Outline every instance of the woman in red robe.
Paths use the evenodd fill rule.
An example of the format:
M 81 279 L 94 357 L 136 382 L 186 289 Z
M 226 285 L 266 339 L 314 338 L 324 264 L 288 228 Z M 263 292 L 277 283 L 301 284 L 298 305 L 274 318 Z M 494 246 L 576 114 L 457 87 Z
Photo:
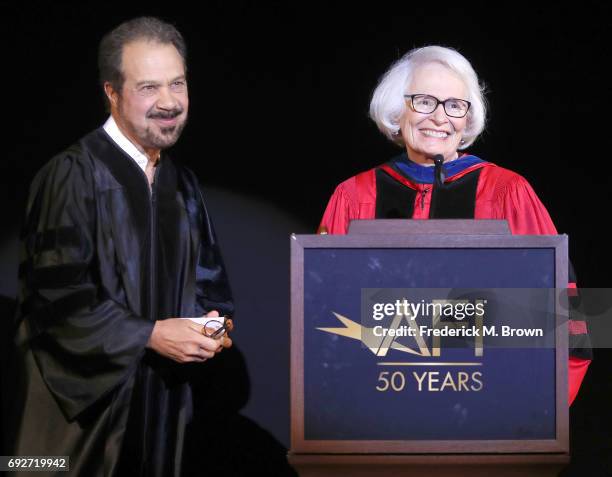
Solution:
M 520 175 L 474 156 L 460 152 L 475 141 L 485 127 L 486 105 L 483 89 L 474 70 L 468 60 L 455 50 L 437 46 L 430 46 L 410 51 L 392 66 L 382 78 L 373 95 L 369 114 L 384 135 L 404 149 L 404 153 L 379 166 L 351 177 L 337 187 L 328 204 L 319 228 L 319 233 L 346 234 L 351 219 L 408 218 L 417 219 L 442 218 L 506 219 L 513 234 L 538 235 L 556 235 L 557 231 L 547 211 L 528 182 Z M 590 352 L 579 345 L 587 341 L 586 322 L 570 320 L 569 403 L 573 402 L 590 362 Z M 572 278 L 569 288 L 576 288 Z

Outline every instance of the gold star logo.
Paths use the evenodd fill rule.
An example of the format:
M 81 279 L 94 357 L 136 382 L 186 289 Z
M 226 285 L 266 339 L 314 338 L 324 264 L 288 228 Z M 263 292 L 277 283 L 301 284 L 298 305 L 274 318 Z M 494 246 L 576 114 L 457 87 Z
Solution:
M 334 312 L 335 316 L 345 327 L 317 327 L 318 330 L 337 335 L 361 341 L 371 352 L 377 356 L 386 356 L 389 349 L 425 357 L 432 356 L 423 338 L 418 332 L 418 328 L 415 320 L 406 315 L 396 314 L 388 330 L 398 330 L 402 325 L 402 321 L 405 320 L 408 327 L 414 330 L 413 336 L 418 347 L 418 351 L 397 342 L 394 334 L 387 333 L 383 336 L 377 336 L 374 332 L 374 327 L 370 328 L 362 325 L 346 317 Z

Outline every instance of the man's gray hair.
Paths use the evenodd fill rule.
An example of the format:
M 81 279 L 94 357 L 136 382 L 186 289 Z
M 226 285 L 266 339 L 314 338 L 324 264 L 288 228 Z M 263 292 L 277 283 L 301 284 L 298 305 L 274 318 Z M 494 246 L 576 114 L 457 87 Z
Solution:
M 125 45 L 137 41 L 145 41 L 162 44 L 171 44 L 175 47 L 182 58 L 186 71 L 187 49 L 184 39 L 180 32 L 172 25 L 154 17 L 138 17 L 122 23 L 104 36 L 99 44 L 98 58 L 99 80 L 102 88 L 107 81 L 111 84 L 114 90 L 120 92 L 123 86 L 124 80 L 122 69 L 122 56 Z M 107 110 L 110 105 L 105 95 Z

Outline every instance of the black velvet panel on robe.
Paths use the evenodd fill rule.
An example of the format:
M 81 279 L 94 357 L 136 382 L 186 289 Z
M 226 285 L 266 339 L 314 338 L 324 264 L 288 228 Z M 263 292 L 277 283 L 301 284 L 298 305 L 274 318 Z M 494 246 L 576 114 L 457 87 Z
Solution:
M 444 187 L 441 188 L 433 187 L 429 218 L 436 219 L 473 219 L 475 214 L 476 194 L 478 184 L 478 180 L 482 169 L 478 169 L 450 182 L 444 183 Z
M 474 218 L 477 187 L 481 169 L 477 169 L 456 180 L 445 183 L 443 188 L 433 187 L 430 207 L 429 218 L 450 219 L 465 219 Z M 412 218 L 417 191 L 399 182 L 381 169 L 376 169 L 376 218 L 392 219 L 397 218 Z M 399 174 L 412 181 L 415 179 L 405 175 L 403 171 L 392 162 L 388 164 Z
M 389 219 L 412 218 L 414 211 L 414 205 L 417 191 L 400 183 L 388 174 L 382 169 L 376 169 L 376 208 L 375 217 L 382 219 Z
M 233 314 L 230 290 L 216 239 L 194 174 L 162 154 L 151 194 L 145 173 L 99 128 L 47 163 L 32 182 L 22 237 L 20 308 L 18 315 L 12 382 L 14 409 L 9 426 L 12 455 L 70 455 L 71 475 L 124 475 L 127 470 L 134 475 L 160 476 L 181 475 L 182 450 L 193 411 L 191 385 L 199 380 L 207 363 L 185 367 L 145 349 L 155 320 L 176 317 L 194 317 L 216 308 L 221 314 Z

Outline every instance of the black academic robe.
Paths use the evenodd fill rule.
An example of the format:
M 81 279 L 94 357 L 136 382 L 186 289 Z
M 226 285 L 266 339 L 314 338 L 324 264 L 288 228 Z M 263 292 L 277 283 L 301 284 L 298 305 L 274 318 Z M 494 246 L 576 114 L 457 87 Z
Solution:
M 144 171 L 99 128 L 47 163 L 32 182 L 21 240 L 20 291 L 15 354 L 12 360 L 12 403 L 14 410 L 10 417 L 9 452 L 14 455 L 69 455 L 71 475 L 88 476 L 126 475 L 167 476 L 179 475 L 186 464 L 183 449 L 185 441 L 206 430 L 189 427 L 198 405 L 193 398 L 194 388 L 201 389 L 208 362 L 180 365 L 145 348 L 156 319 L 201 316 L 214 308 L 224 315 L 233 312 L 228 282 L 214 233 L 195 175 L 162 153 L 151 192 Z

